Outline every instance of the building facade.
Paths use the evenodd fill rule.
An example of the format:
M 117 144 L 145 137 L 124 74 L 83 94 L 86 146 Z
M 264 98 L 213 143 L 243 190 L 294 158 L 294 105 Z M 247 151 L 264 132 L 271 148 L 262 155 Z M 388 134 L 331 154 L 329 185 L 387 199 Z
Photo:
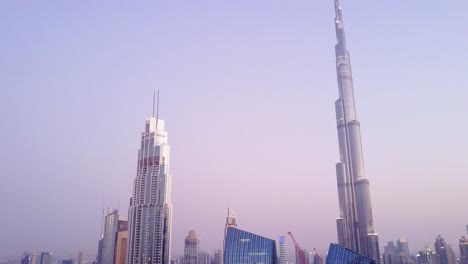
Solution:
M 285 242 L 285 238 L 284 236 L 280 236 L 279 239 L 279 264 L 286 264 L 286 253 Z
M 168 143 L 168 134 L 165 130 L 164 125 L 164 121 L 156 117 L 146 118 L 145 129 L 141 136 L 141 144 L 138 152 L 137 167 L 137 174 L 134 181 L 133 195 L 130 202 L 129 213 L 129 235 L 127 264 L 145 264 L 149 263 L 162 264 L 170 264 L 170 252 L 172 214 L 171 193 L 171 177 L 169 169 L 169 165 L 170 149 Z
M 447 244 L 444 239 L 441 235 L 438 235 L 438 236 L 435 241 L 434 245 L 434 249 L 436 261 L 439 264 L 456 264 L 456 259 L 453 250 L 450 245 Z
M 357 118 L 355 105 L 351 67 L 350 55 L 346 45 L 345 31 L 343 21 L 342 11 L 339 0 L 335 0 L 335 26 L 337 42 L 335 46 L 337 77 L 339 96 L 335 103 L 336 117 L 338 136 L 340 160 L 336 165 L 336 170 L 338 189 L 340 215 L 336 222 L 337 223 L 338 243 L 342 246 L 374 259 L 379 263 L 380 259 L 378 236 L 374 229 L 374 220 L 373 222 L 369 185 L 369 181 L 365 176 L 360 129 L 360 124 Z
M 114 264 L 126 264 L 127 253 L 128 233 L 128 221 L 123 220 L 119 220 L 118 223 L 118 228 L 115 236 L 114 255 Z
M 387 245 L 384 248 L 384 252 L 382 256 L 383 262 L 383 264 L 408 264 L 412 263 L 411 256 L 410 257 L 408 242 L 404 239 L 398 239 L 396 245 L 393 241 L 389 241 Z
M 459 241 L 460 260 L 460 264 L 468 264 L 468 239 L 464 236 L 462 236 L 462 237 Z
M 197 235 L 195 231 L 191 229 L 185 239 L 184 248 L 184 260 L 185 264 L 197 264 L 199 263 L 198 259 L 199 253 L 199 240 Z
M 370 258 L 360 254 L 356 252 L 336 244 L 331 243 L 329 249 L 328 254 L 326 259 L 326 263 L 329 264 L 374 264 L 377 262 L 376 261 Z
M 198 263 L 201 264 L 211 264 L 211 261 L 210 254 L 206 252 L 200 252 L 198 256 Z
M 270 239 L 260 236 L 235 228 L 228 228 L 225 241 L 224 256 L 224 264 L 253 264 L 257 263 L 270 264 L 276 264 L 278 260 L 277 258 L 276 245 L 275 240 Z
M 215 251 L 214 254 L 212 263 L 215 264 L 223 264 L 223 251 L 220 249 L 219 249 Z
M 118 210 L 113 209 L 105 216 L 104 225 L 104 231 L 102 241 L 102 246 L 101 264 L 114 264 L 114 257 L 115 241 L 116 235 L 118 228 L 119 217 Z

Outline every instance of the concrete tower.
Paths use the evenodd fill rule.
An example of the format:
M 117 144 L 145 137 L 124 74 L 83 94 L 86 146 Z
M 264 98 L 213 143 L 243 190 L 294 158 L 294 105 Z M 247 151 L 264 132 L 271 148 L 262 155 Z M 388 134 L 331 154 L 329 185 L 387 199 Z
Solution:
M 380 257 L 377 232 L 375 234 L 368 179 L 365 176 L 361 142 L 360 125 L 356 115 L 350 57 L 349 52 L 346 47 L 345 31 L 343 21 L 342 11 L 339 0 L 335 0 L 335 24 L 337 43 L 335 47 L 336 59 L 337 77 L 339 96 L 335 103 L 340 157 L 340 161 L 336 165 L 340 213 L 340 217 L 337 219 L 338 241 L 340 245 L 350 249 L 373 259 L 379 263 Z
M 168 134 L 165 130 L 164 125 L 164 121 L 158 118 L 158 113 L 155 118 L 153 110 L 153 116 L 146 119 L 145 125 L 145 129 L 141 136 L 141 144 L 138 152 L 137 171 L 134 182 L 133 195 L 130 201 L 129 214 L 129 231 L 128 252 L 127 264 L 145 264 L 149 263 L 160 264 L 170 264 L 170 252 L 172 214 L 171 193 L 171 176 L 169 170 L 170 152 L 170 148 L 168 144 Z
M 200 242 L 196 233 L 194 230 L 190 230 L 185 240 L 184 255 L 184 263 L 187 264 L 199 264 L 199 242 Z

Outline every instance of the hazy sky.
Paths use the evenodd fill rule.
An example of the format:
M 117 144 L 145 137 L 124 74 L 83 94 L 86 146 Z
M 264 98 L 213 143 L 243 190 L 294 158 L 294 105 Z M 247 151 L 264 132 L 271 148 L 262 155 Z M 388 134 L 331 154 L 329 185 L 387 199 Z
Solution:
M 0 90 L 0 176 L 0 256 L 16 256 L 27 250 L 43 250 L 61 253 L 81 251 L 95 255 L 99 236 L 102 204 L 118 206 L 125 217 L 136 171 L 137 152 L 145 118 L 151 114 L 152 90 L 161 89 L 160 117 L 165 120 L 171 146 L 172 194 L 174 210 L 172 247 L 174 255 L 183 251 L 183 238 L 191 228 L 200 235 L 202 249 L 211 250 L 222 247 L 222 235 L 228 205 L 236 210 L 241 228 L 273 239 L 292 230 L 301 246 L 326 251 L 329 242 L 336 241 L 335 218 L 339 215 L 334 164 L 339 160 L 334 108 L 337 91 L 334 50 L 335 39 L 333 1 L 238 0 L 234 1 L 4 1 L 0 2 Z M 407 237 L 411 252 L 421 248 L 441 233 L 458 253 L 457 239 L 464 234 L 468 218 L 467 194 L 468 178 L 468 74 L 468 1 L 404 0 L 342 0 L 347 37 L 352 60 L 358 118 L 361 122 L 366 173 L 370 181 L 375 225 L 382 247 L 389 240 Z

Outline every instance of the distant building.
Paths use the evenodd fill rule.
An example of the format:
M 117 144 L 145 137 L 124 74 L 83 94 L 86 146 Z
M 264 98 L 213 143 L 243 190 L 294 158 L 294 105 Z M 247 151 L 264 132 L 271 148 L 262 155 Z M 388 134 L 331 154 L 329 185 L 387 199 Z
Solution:
M 124 220 L 119 220 L 120 216 L 117 210 L 113 209 L 104 217 L 104 229 L 102 237 L 99 241 L 98 246 L 98 252 L 96 258 L 96 264 L 126 264 L 126 258 L 128 235 L 128 221 Z M 78 262 L 82 262 L 82 254 L 83 253 L 79 252 Z
M 441 235 L 438 235 L 434 244 L 435 248 L 435 254 L 436 262 L 439 264 L 456 264 L 456 262 L 455 255 L 451 246 L 447 244 L 446 243 L 444 239 Z
M 235 228 L 231 227 L 227 229 L 227 233 L 225 241 L 224 256 L 224 264 L 253 263 L 273 264 L 277 264 L 278 258 L 277 260 L 276 244 L 275 240 L 270 239 L 260 236 Z
M 213 259 L 212 264 L 223 264 L 223 251 L 220 249 L 219 249 L 214 252 L 214 256 Z
M 396 245 L 391 241 L 389 241 L 387 245 L 384 247 L 383 260 L 383 264 L 409 264 L 413 262 L 410 258 L 409 247 L 407 241 L 403 239 L 398 239 Z
M 468 264 L 468 241 L 466 237 L 465 236 L 461 236 L 463 237 L 459 240 L 460 260 L 460 264 Z
M 199 248 L 198 249 L 199 244 L 199 240 L 195 231 L 191 229 L 185 239 L 184 256 L 184 264 L 198 264 L 198 260 Z
M 83 254 L 80 250 L 78 253 L 78 255 L 77 264 L 82 264 Z
M 374 264 L 377 262 L 376 261 L 372 259 L 360 254 L 356 252 L 341 246 L 337 244 L 330 244 L 330 245 L 326 261 L 327 264 L 342 264 L 349 263 L 370 264 Z
M 22 264 L 23 264 L 23 260 L 25 264 L 28 262 L 26 262 L 28 258 L 29 259 L 29 263 L 27 264 L 52 264 L 52 253 L 48 252 L 37 252 L 29 254 L 27 259 L 26 257 L 26 255 L 21 261 Z
M 436 254 L 432 249 L 428 248 L 424 249 L 426 250 L 419 251 L 417 255 L 416 254 L 417 263 L 420 264 L 427 264 L 438 263 L 436 259 Z
M 31 257 L 32 257 L 30 253 L 24 253 L 22 258 L 21 259 L 20 263 L 23 264 L 30 264 L 31 262 Z
M 114 259 L 113 257 L 114 264 L 126 264 L 127 253 L 128 233 L 128 221 L 123 220 L 119 220 L 118 223 L 117 231 L 115 236 L 114 255 Z
M 284 236 L 280 236 L 279 239 L 279 264 L 286 264 L 286 255 L 285 242 L 285 238 Z
M 179 259 L 175 258 L 171 258 L 171 262 L 169 263 L 174 264 L 180 264 L 183 262 Z
M 113 264 L 114 260 L 114 255 L 116 235 L 118 227 L 119 215 L 117 210 L 113 209 L 112 211 L 105 216 L 104 227 L 104 232 L 102 240 L 102 249 L 101 264 Z
M 67 260 L 63 260 L 62 259 L 61 264 L 73 264 L 73 260 L 72 259 L 68 259 Z
M 198 263 L 201 264 L 211 264 L 210 254 L 206 252 L 200 252 L 198 255 Z
M 103 243 L 103 239 L 101 236 L 101 238 L 98 242 L 98 250 L 96 258 L 96 264 L 102 264 L 102 253 Z

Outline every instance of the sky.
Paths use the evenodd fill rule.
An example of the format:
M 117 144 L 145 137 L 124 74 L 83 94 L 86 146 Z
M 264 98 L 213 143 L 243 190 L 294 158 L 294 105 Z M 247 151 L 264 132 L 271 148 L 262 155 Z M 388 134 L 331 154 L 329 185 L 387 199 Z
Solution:
M 183 252 L 183 240 L 189 230 L 197 230 L 203 250 L 211 251 L 221 248 L 225 217 L 229 206 L 237 212 L 239 228 L 274 239 L 291 231 L 303 248 L 325 252 L 330 242 L 336 241 L 335 221 L 338 211 L 335 164 L 339 159 L 334 108 L 334 100 L 338 97 L 334 51 L 335 38 L 333 1 L 238 0 L 234 1 L 21 1 L 5 0 L 0 2 L 0 59 L 0 213 L 0 257 L 20 256 L 24 251 L 51 251 L 58 254 L 73 254 L 80 250 L 95 255 L 100 234 L 102 206 L 117 207 L 126 218 L 136 166 L 137 152 L 146 117 L 151 114 L 153 90 L 160 90 L 160 117 L 165 120 L 171 148 L 173 219 L 172 249 L 174 257 Z M 467 1 L 341 0 L 353 70 L 357 114 L 361 127 L 366 174 L 370 183 L 375 226 L 382 248 L 390 239 L 407 238 L 412 253 L 432 243 L 440 233 L 458 254 L 458 238 L 466 234 L 468 211 L 465 197 L 468 184 L 468 121 L 466 117 L 468 97 L 468 32 Z

